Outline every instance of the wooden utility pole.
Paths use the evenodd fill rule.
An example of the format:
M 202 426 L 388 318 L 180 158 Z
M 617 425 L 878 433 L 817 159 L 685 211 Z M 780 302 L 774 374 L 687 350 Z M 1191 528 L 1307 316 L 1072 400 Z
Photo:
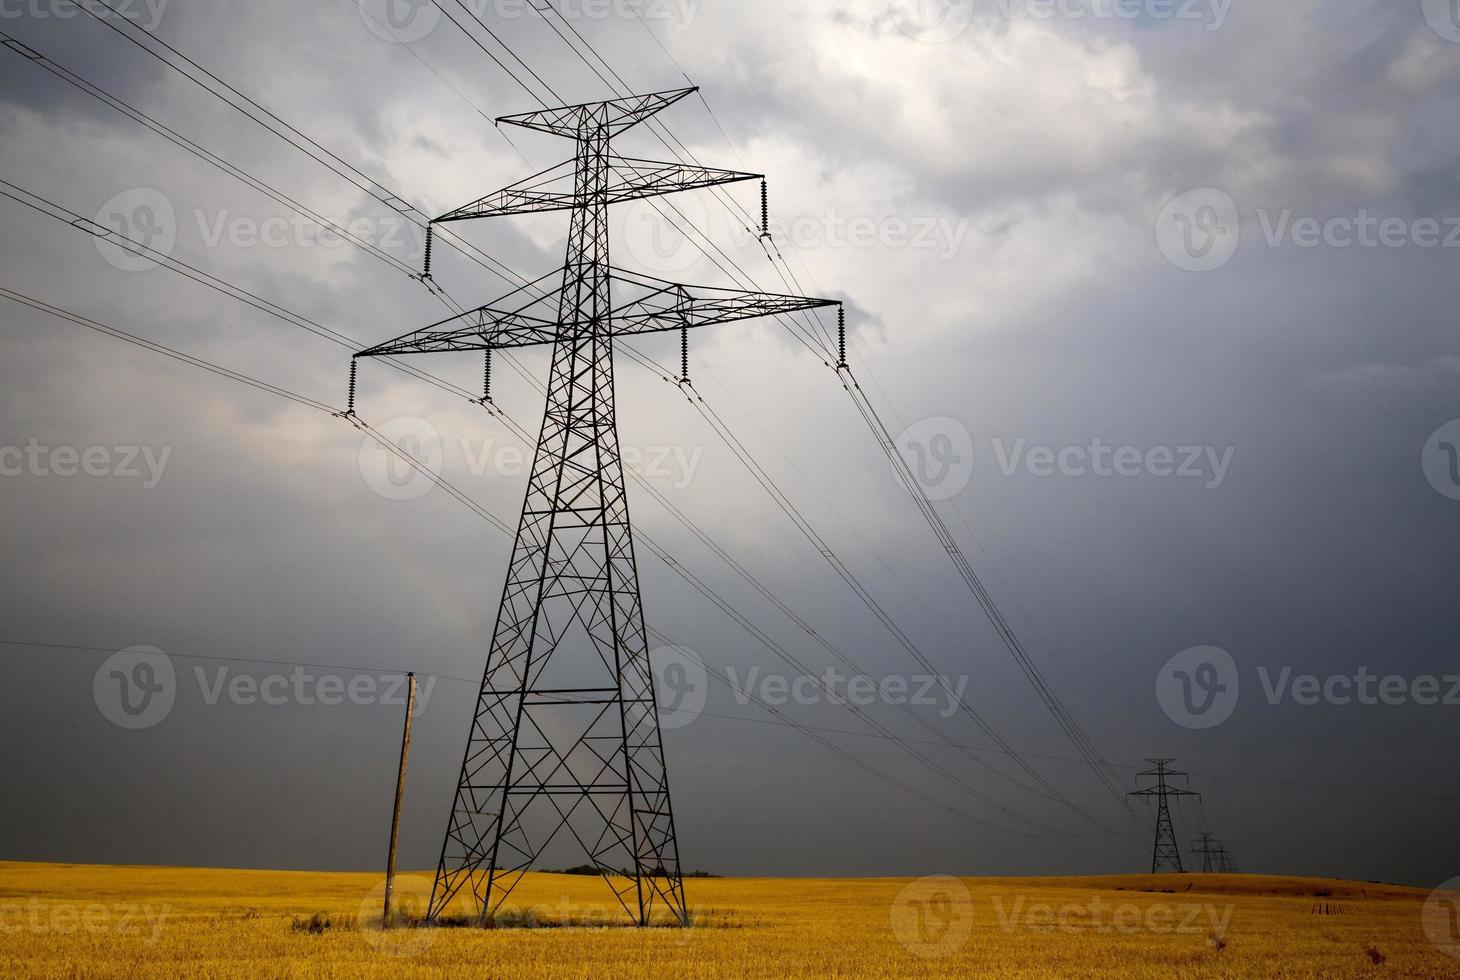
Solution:
M 392 904 L 399 830 L 402 808 L 404 783 L 406 777 L 410 747 L 414 706 L 417 684 L 414 672 L 408 674 L 408 691 L 390 835 L 386 874 L 382 928 L 389 929 L 392 925 Z

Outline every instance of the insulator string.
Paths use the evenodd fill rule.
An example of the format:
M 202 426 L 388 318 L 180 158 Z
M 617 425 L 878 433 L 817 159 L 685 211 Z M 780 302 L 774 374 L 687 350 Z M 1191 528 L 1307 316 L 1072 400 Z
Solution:
M 844 306 L 838 305 L 838 347 L 839 355 L 838 368 L 847 368 L 846 349 L 845 314 Z

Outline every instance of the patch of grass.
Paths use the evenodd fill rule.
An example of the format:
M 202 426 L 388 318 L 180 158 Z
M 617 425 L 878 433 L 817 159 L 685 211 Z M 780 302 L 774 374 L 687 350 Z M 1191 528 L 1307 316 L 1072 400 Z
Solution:
M 290 925 L 293 931 L 318 935 L 337 927 L 337 921 L 327 913 L 316 912 L 307 919 L 296 916 Z

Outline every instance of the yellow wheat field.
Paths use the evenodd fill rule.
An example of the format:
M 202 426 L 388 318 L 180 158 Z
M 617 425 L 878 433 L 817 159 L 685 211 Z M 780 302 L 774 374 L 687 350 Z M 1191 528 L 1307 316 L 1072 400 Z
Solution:
M 514 919 L 533 928 L 378 930 L 381 876 L 368 874 L 117 867 L 0 863 L 0 977 L 603 977 L 658 975 L 672 977 L 1289 977 L 1460 976 L 1453 898 L 1401 887 L 1246 876 L 1178 876 L 1081 879 L 697 879 L 686 882 L 695 927 L 643 929 L 587 925 L 608 916 L 606 886 L 598 879 L 548 874 L 528 875 L 513 898 Z M 425 876 L 404 875 L 398 888 L 407 909 L 430 885 Z

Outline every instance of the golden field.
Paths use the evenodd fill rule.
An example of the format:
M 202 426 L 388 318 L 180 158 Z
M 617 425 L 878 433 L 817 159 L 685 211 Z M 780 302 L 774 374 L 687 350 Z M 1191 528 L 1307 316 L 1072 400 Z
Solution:
M 1425 891 L 1394 886 L 1249 876 L 1145 876 L 1075 879 L 697 879 L 685 882 L 695 927 L 637 929 L 572 925 L 606 916 L 607 887 L 600 879 L 551 874 L 529 875 L 510 903 L 533 928 L 376 929 L 381 878 L 376 874 L 257 871 L 0 863 L 0 977 L 501 977 L 864 977 L 1293 977 L 1460 976 L 1460 961 L 1426 938 Z M 430 885 L 425 876 L 404 875 L 398 888 L 408 909 Z M 1430 924 L 1453 924 L 1448 903 L 1430 902 Z

